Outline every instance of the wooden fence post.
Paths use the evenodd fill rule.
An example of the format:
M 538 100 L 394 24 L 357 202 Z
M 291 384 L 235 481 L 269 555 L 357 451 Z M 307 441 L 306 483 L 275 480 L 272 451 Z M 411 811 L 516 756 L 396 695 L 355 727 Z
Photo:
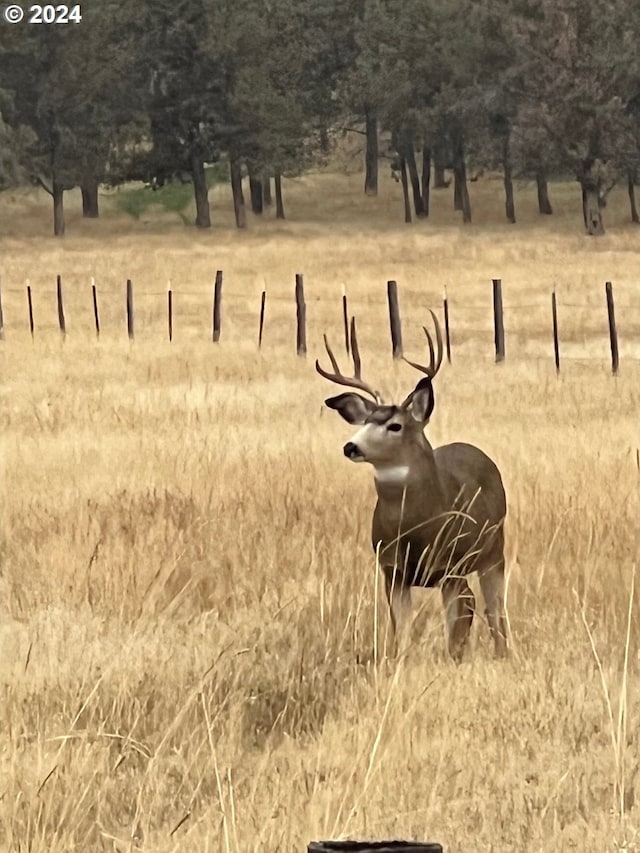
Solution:
M 295 279 L 295 292 L 296 304 L 297 326 L 297 335 L 296 339 L 297 353 L 300 356 L 306 356 L 307 351 L 306 338 L 306 305 L 304 295 L 304 287 L 302 274 L 296 274 Z
M 127 278 L 126 287 L 126 303 L 127 325 L 128 336 L 130 340 L 134 340 L 135 326 L 134 306 L 133 291 L 133 285 L 131 280 Z
M 33 309 L 31 287 L 28 282 L 26 288 L 27 293 L 28 311 L 30 331 L 32 339 L 34 338 L 34 324 Z
M 4 329 L 3 310 L 2 304 L 1 281 L 1 276 L 0 278 L 0 341 L 4 339 Z
M 173 305 L 171 283 L 169 280 L 168 285 L 167 298 L 168 320 L 168 329 L 169 341 L 172 342 L 173 334 Z
M 221 308 L 222 294 L 223 274 L 223 270 L 218 270 L 216 273 L 214 288 L 213 305 L 213 323 L 212 338 L 213 342 L 219 342 L 221 331 Z
M 345 348 L 348 356 L 350 353 L 349 322 L 348 317 L 348 305 L 346 291 L 346 287 L 343 283 L 342 288 L 342 302 L 343 322 L 344 332 Z
M 389 318 L 393 359 L 399 359 L 403 357 L 403 351 L 401 325 L 398 295 L 397 281 L 391 280 L 387 282 L 387 287 L 389 314 Z
M 556 292 L 554 288 L 552 292 L 552 314 L 553 332 L 554 354 L 556 373 L 560 373 L 560 362 L 559 339 L 558 326 L 557 305 Z
M 613 375 L 618 374 L 619 364 L 619 356 L 617 330 L 615 315 L 615 309 L 612 283 L 609 280 L 605 285 L 608 319 L 610 343 L 612 370 Z
M 261 294 L 260 316 L 259 323 L 259 332 L 258 345 L 259 349 L 261 349 L 263 334 L 265 314 L 266 290 L 263 290 Z
M 100 336 L 100 326 L 98 306 L 97 293 L 94 277 L 91 277 L 92 295 L 94 318 L 96 334 L 98 340 Z
M 445 339 L 447 360 L 450 365 L 451 362 L 451 348 L 450 335 L 449 314 L 449 310 L 447 292 L 445 286 L 444 292 L 443 307 L 444 311 L 445 333 Z
M 502 296 L 502 288 L 500 279 L 493 279 L 493 304 L 495 349 L 496 355 L 495 359 L 496 363 L 502 362 L 505 358 L 505 339 Z
M 64 312 L 61 275 L 57 275 L 57 285 L 56 289 L 57 293 L 57 307 L 59 328 L 63 338 L 66 336 L 66 325 Z

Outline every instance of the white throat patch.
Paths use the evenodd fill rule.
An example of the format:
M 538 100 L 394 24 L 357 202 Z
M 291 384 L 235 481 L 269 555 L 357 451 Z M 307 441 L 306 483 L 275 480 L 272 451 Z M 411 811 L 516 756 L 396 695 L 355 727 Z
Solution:
M 409 473 L 409 465 L 390 465 L 388 466 L 382 466 L 374 468 L 374 475 L 377 482 L 381 483 L 402 485 L 407 481 Z

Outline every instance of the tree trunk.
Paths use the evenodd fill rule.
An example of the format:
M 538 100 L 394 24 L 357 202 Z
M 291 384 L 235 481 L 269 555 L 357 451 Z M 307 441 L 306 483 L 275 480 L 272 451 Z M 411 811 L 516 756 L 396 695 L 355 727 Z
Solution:
M 636 203 L 635 193 L 634 178 L 635 177 L 633 173 L 629 173 L 628 178 L 628 190 L 631 212 L 631 221 L 634 223 L 640 223 L 640 220 Z
M 503 149 L 502 153 L 503 157 L 504 181 L 505 193 L 505 209 L 507 220 L 512 224 L 516 223 L 512 173 L 512 166 L 510 156 L 510 136 L 508 132 L 504 137 L 503 142 Z
M 401 155 L 400 160 L 401 181 L 403 193 L 404 207 L 405 223 L 411 223 L 412 221 L 411 207 L 409 197 L 407 170 L 405 158 Z
M 421 190 L 420 179 L 418 173 L 413 143 L 409 143 L 404 152 L 410 180 L 412 188 L 413 199 L 415 212 L 417 217 L 421 218 L 425 216 Z
M 440 189 L 447 188 L 450 183 L 446 180 L 445 171 L 445 167 L 440 163 L 434 163 L 434 189 Z
M 442 144 L 437 142 L 435 143 L 433 152 L 434 174 L 434 189 L 439 189 L 448 188 L 450 181 L 446 180 L 445 170 L 446 164 L 446 160 Z
M 378 128 L 377 113 L 374 107 L 365 106 L 366 138 L 365 169 L 366 167 L 364 191 L 367 196 L 377 196 L 378 192 Z
M 208 190 L 203 160 L 197 153 L 193 153 L 191 159 L 191 171 L 196 207 L 196 216 L 195 225 L 199 228 L 211 228 L 210 209 L 208 198 Z
M 599 173 L 600 161 L 591 157 L 583 161 L 581 171 L 578 178 L 581 185 L 584 224 L 588 234 L 592 236 L 598 236 L 605 233 L 601 210 L 600 197 L 601 179 Z
M 269 175 L 265 174 L 262 179 L 263 191 L 263 200 L 264 206 L 268 207 L 272 206 L 271 180 Z
M 283 201 L 281 179 L 281 173 L 276 173 L 274 177 L 276 204 L 276 218 L 285 220 L 285 215 Z
M 63 199 L 64 188 L 63 185 L 54 180 L 52 184 L 53 211 L 54 215 L 54 236 L 64 236 L 65 232 L 65 225 Z
M 262 183 L 260 179 L 251 174 L 250 173 L 249 180 L 252 212 L 259 215 L 263 213 L 263 192 Z
M 536 174 L 537 192 L 539 211 L 540 214 L 551 215 L 553 211 L 549 198 L 547 180 L 545 171 L 541 168 Z
M 430 203 L 430 191 L 431 169 L 431 149 L 427 146 L 423 146 L 422 155 L 422 199 L 424 215 L 425 217 L 429 217 Z
M 466 224 L 471 222 L 471 208 L 468 190 L 466 172 L 466 167 L 464 155 L 464 144 L 461 136 L 456 142 L 454 153 L 454 208 L 463 212 L 463 222 Z
M 458 211 L 462 210 L 462 189 L 458 172 L 454 168 L 454 210 Z
M 83 217 L 88 218 L 99 218 L 98 186 L 98 181 L 88 180 L 81 186 L 82 203 Z
M 604 225 L 600 208 L 598 189 L 587 179 L 586 184 L 583 180 L 582 187 L 583 209 L 583 215 L 587 232 L 590 236 L 599 236 L 605 233 Z
M 468 224 L 472 222 L 472 216 L 470 200 L 466 178 L 466 173 L 462 182 L 462 201 L 463 223 Z
M 242 184 L 241 165 L 239 160 L 235 158 L 230 158 L 230 175 L 236 224 L 237 228 L 242 229 L 246 228 L 246 212 Z

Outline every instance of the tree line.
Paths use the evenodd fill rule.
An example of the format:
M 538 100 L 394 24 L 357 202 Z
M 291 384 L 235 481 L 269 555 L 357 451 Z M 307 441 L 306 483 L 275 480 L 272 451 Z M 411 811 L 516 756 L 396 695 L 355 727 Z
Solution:
M 640 0 L 391 0 L 138 0 L 85 0 L 80 24 L 4 27 L 0 31 L 0 190 L 30 181 L 43 187 L 52 197 L 55 235 L 64 234 L 64 192 L 80 186 L 85 216 L 98 216 L 98 187 L 142 180 L 153 189 L 173 180 L 192 181 L 198 228 L 212 224 L 205 164 L 227 161 L 237 227 L 247 227 L 244 187 L 248 182 L 250 208 L 258 214 L 275 194 L 276 216 L 285 217 L 281 180 L 327 158 L 337 135 L 349 132 L 363 134 L 365 170 L 364 193 L 377 195 L 380 161 L 388 156 L 394 176 L 402 183 L 405 221 L 429 216 L 430 189 L 447 185 L 447 171 L 452 175 L 454 204 L 466 223 L 473 218 L 467 183 L 485 169 L 503 174 L 506 220 L 516 222 L 514 179 L 536 181 L 540 214 L 552 214 L 547 180 L 559 176 L 576 178 L 581 190 L 584 225 L 589 234 L 602 234 L 607 193 L 620 181 L 627 184 L 632 222 L 639 222 L 635 191 L 640 165 Z M 391 140 L 380 151 L 380 138 Z

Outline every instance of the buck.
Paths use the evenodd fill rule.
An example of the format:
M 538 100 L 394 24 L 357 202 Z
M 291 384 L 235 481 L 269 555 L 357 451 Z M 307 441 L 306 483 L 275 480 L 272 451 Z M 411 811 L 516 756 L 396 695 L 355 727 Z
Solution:
M 444 606 L 449 655 L 457 662 L 461 660 L 474 617 L 475 599 L 467 580 L 470 573 L 477 572 L 497 657 L 507 654 L 507 623 L 504 605 L 505 564 L 504 551 L 504 522 L 506 514 L 506 497 L 500 473 L 494 462 L 480 449 L 467 443 L 451 443 L 433 449 L 423 432 L 434 409 L 433 380 L 441 367 L 443 355 L 442 336 L 436 315 L 430 311 L 435 325 L 435 346 L 427 327 L 423 327 L 429 349 L 429 365 L 404 360 L 425 375 L 400 405 L 384 404 L 381 395 L 361 378 L 361 365 L 354 317 L 351 321 L 350 340 L 355 375 L 343 376 L 325 335 L 326 350 L 334 372 L 330 374 L 316 361 L 317 373 L 334 383 L 363 391 L 372 400 L 351 391 L 325 400 L 325 404 L 359 429 L 344 446 L 344 455 L 352 461 L 372 464 L 378 500 L 372 519 L 372 543 L 383 572 L 393 634 L 394 645 L 411 609 L 411 587 L 440 587 Z

